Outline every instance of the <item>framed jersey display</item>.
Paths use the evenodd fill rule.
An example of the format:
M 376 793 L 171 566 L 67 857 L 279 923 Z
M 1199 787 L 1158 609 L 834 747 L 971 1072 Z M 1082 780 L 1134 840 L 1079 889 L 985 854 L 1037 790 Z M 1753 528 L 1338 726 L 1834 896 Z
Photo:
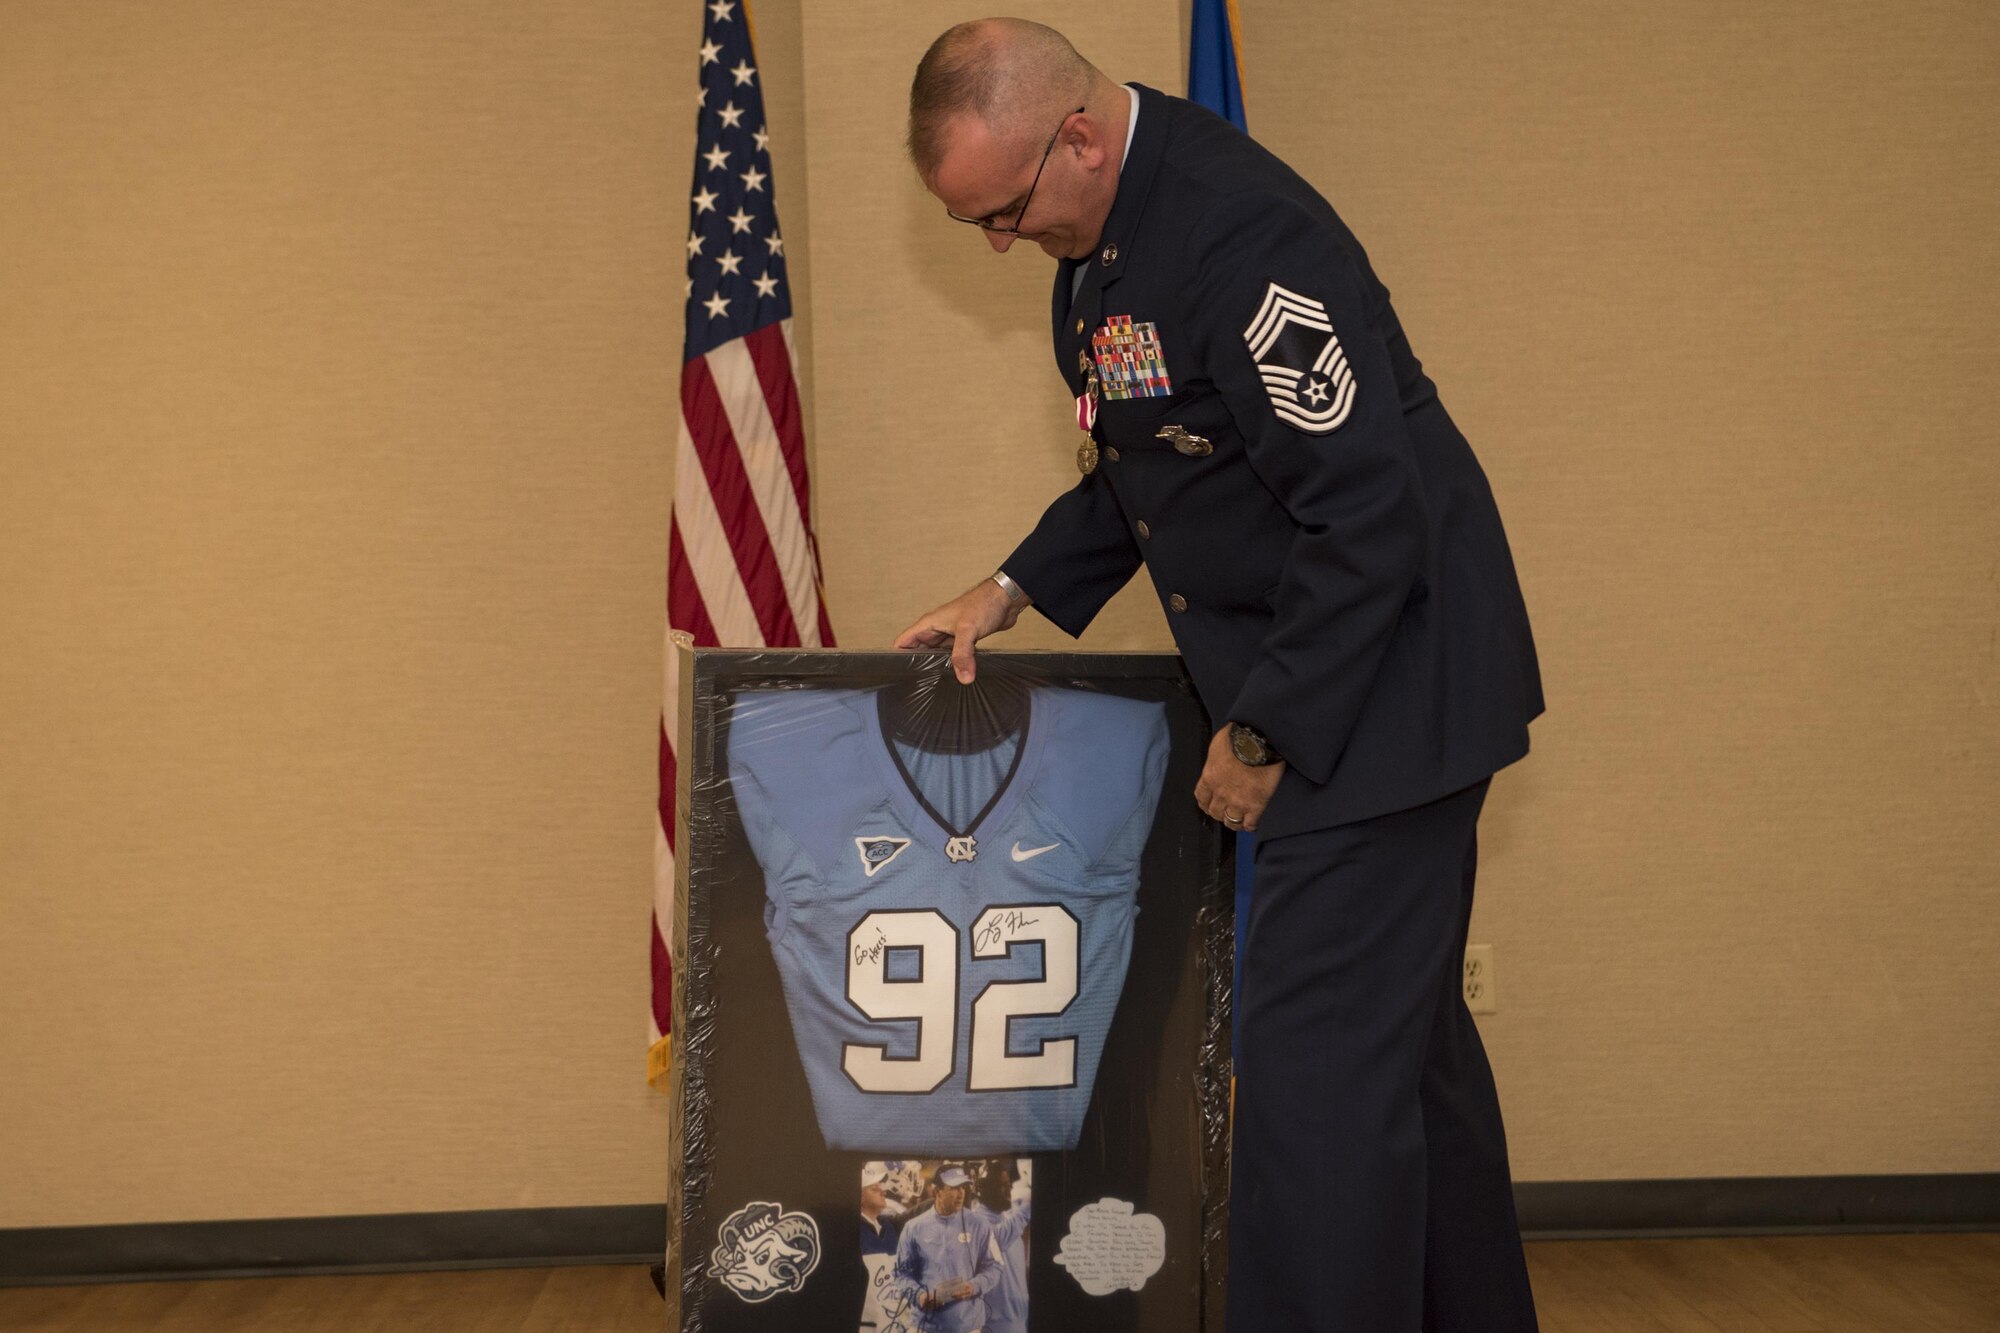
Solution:
M 682 649 L 672 1085 L 674 1101 L 668 1299 L 670 1329 L 942 1333 L 1179 1332 L 1218 1326 L 1225 1235 L 1231 900 L 1219 832 L 1191 799 L 1211 732 L 1177 657 L 1151 654 L 982 653 L 975 683 L 960 686 L 942 654 Z

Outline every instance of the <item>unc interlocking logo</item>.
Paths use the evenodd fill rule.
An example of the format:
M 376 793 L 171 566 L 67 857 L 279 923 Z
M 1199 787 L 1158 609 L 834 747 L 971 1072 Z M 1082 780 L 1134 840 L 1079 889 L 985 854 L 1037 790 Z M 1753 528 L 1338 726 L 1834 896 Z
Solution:
M 1326 305 L 1270 282 L 1259 311 L 1243 334 L 1279 420 L 1307 434 L 1329 434 L 1344 423 L 1352 407 L 1357 389 L 1353 374 L 1329 319 Z
M 822 1248 L 816 1222 L 807 1214 L 784 1211 L 778 1203 L 752 1202 L 728 1217 L 719 1228 L 719 1242 L 711 1256 L 711 1272 L 745 1302 L 758 1303 L 784 1292 L 798 1292 L 819 1261 Z
M 970 836 L 955 836 L 948 839 L 945 849 L 948 860 L 952 862 L 970 862 L 976 857 L 976 840 Z

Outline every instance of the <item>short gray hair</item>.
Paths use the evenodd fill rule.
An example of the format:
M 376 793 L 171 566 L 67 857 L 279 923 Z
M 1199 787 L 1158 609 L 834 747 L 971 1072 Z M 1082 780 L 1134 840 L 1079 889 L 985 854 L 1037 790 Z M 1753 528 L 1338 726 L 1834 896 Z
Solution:
M 1057 103 L 1068 109 L 1089 86 L 1097 71 L 1058 30 L 1021 19 L 996 18 L 960 23 L 936 38 L 919 63 L 911 87 L 907 148 L 919 174 L 928 179 L 943 159 L 945 129 L 954 119 L 971 113 L 1003 135 L 1027 138 L 1038 132 L 1033 125 L 1060 114 Z

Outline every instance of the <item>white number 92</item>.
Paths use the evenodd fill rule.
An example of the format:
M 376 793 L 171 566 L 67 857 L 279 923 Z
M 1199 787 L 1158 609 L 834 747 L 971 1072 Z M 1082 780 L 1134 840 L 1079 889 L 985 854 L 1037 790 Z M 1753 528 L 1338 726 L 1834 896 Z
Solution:
M 934 1091 L 952 1074 L 956 1062 L 960 933 L 938 911 L 925 909 L 869 913 L 848 933 L 847 998 L 865 1017 L 874 1022 L 917 1021 L 919 1034 L 913 1056 L 889 1056 L 887 1044 L 844 1043 L 842 1065 L 849 1078 L 865 1093 L 925 1094 Z M 1058 904 L 1030 904 L 988 908 L 973 925 L 972 958 L 1005 958 L 1017 944 L 1041 943 L 1043 964 L 1041 979 L 988 982 L 972 1005 L 968 1089 L 973 1092 L 1069 1087 L 1075 1084 L 1076 1038 L 1044 1038 L 1036 1054 L 1010 1054 L 1008 1032 L 1012 1019 L 1061 1015 L 1076 997 L 1079 967 L 1079 926 L 1075 917 Z M 887 973 L 891 950 L 918 950 L 919 959 L 915 977 L 892 980 Z

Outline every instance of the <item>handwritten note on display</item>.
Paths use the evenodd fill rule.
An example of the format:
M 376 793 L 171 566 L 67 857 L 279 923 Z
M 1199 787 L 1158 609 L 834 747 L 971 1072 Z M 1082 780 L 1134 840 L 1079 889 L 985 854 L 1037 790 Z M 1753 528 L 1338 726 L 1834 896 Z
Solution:
M 1165 1228 L 1156 1215 L 1134 1212 L 1134 1204 L 1106 1197 L 1075 1211 L 1070 1220 L 1070 1227 L 1053 1262 L 1066 1268 L 1087 1294 L 1104 1297 L 1122 1289 L 1137 1291 L 1163 1266 L 1165 1255 Z

